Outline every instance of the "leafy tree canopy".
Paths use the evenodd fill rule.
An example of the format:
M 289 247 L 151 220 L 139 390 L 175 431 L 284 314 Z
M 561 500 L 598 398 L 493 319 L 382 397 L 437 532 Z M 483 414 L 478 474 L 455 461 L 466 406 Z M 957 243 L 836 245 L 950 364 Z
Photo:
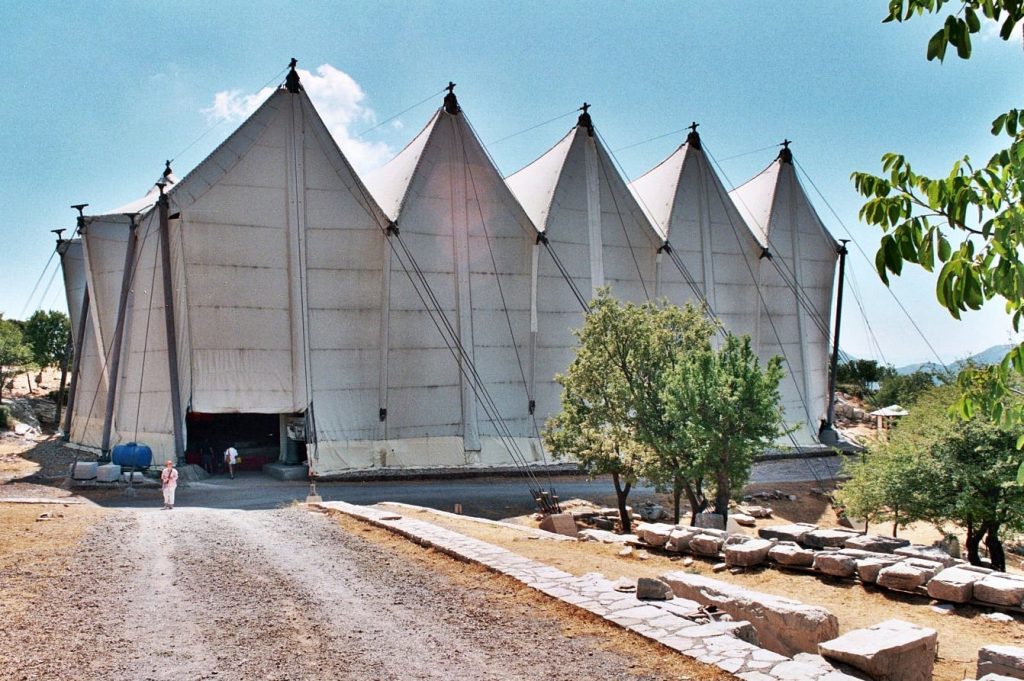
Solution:
M 24 324 L 24 337 L 32 352 L 32 360 L 38 367 L 50 367 L 58 365 L 65 354 L 70 335 L 70 321 L 65 313 L 53 310 L 46 312 L 38 310 Z
M 1024 311 L 1024 205 L 1024 110 L 1014 109 L 997 116 L 991 125 L 991 132 L 1007 144 L 982 165 L 973 163 L 967 155 L 955 163 L 947 175 L 933 178 L 916 172 L 903 154 L 889 153 L 882 157 L 883 176 L 856 171 L 852 176 L 856 188 L 867 200 L 859 212 L 862 219 L 884 231 L 875 259 L 876 269 L 884 282 L 901 273 L 905 263 L 915 264 L 932 273 L 937 267 L 936 300 L 958 320 L 963 312 L 979 309 L 987 300 L 1001 299 L 1018 332 Z M 926 58 L 943 60 L 951 46 L 961 60 L 970 58 L 972 50 L 971 36 L 979 33 L 985 24 L 995 25 L 1002 40 L 1009 40 L 1024 18 L 1024 4 L 1019 0 L 960 0 L 927 44 Z M 1005 425 L 1020 420 L 1024 412 L 1012 398 L 1014 374 L 1024 375 L 1024 345 L 1013 348 L 999 365 L 960 373 L 962 390 L 956 412 L 969 419 L 978 406 Z M 942 12 L 948 0 L 891 0 L 886 22 L 902 22 Z
M 6 385 L 8 376 L 31 362 L 32 354 L 30 349 L 24 342 L 20 326 L 13 321 L 0 318 L 0 395 L 2 395 L 2 389 Z

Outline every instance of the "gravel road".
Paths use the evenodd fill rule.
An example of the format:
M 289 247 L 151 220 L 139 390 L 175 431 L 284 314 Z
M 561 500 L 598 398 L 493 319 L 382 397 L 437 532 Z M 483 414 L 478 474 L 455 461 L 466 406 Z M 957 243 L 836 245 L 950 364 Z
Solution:
M 114 681 L 122 679 L 497 679 L 659 679 L 627 657 L 582 636 L 568 637 L 550 615 L 501 607 L 487 578 L 456 585 L 451 578 L 343 529 L 330 518 L 298 508 L 251 511 L 217 509 L 129 510 L 115 512 L 90 534 L 34 607 L 16 624 L 3 650 L 2 677 L 14 679 L 70 679 Z

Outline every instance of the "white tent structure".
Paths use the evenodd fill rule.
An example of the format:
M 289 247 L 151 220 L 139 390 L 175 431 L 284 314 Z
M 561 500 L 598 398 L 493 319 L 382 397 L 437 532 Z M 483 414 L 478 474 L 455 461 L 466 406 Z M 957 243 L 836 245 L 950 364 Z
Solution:
M 538 229 L 542 230 L 546 248 L 536 258 L 535 321 L 532 328 L 535 360 L 533 380 L 537 414 L 545 419 L 560 410 L 561 388 L 553 379 L 556 374 L 564 372 L 573 358 L 577 341 L 571 331 L 582 326 L 584 306 L 596 290 L 607 285 L 618 299 L 639 303 L 656 299 L 657 274 L 656 259 L 662 241 L 633 197 L 596 132 L 585 104 L 576 126 L 540 158 L 507 178 L 508 184 Z
M 381 346 L 386 349 L 384 418 L 388 465 L 496 465 L 540 459 L 527 388 L 531 294 L 532 250 L 538 234 L 481 145 L 451 91 L 443 106 L 405 149 L 367 179 L 368 186 L 394 221 L 392 243 L 396 250 L 387 267 L 389 281 Z
M 708 164 L 695 133 L 674 155 L 628 187 L 584 110 L 575 128 L 538 160 L 503 181 L 450 89 L 443 106 L 404 150 L 362 184 L 302 89 L 294 64 L 287 81 L 180 183 L 168 171 L 144 198 L 113 211 L 79 218 L 80 239 L 59 242 L 76 348 L 66 434 L 70 442 L 107 451 L 121 442 L 144 441 L 160 461 L 226 432 L 214 445 L 223 446 L 258 430 L 270 461 L 293 450 L 288 437 L 303 429 L 312 476 L 375 468 L 449 468 L 529 464 L 544 460 L 536 426 L 559 409 L 561 390 L 552 378 L 571 363 L 584 308 L 597 288 L 608 286 L 617 298 L 640 303 L 663 296 L 676 303 L 705 299 L 730 329 L 756 337 L 761 357 L 782 353 L 795 379 L 783 389 L 787 416 L 804 424 L 800 443 L 811 443 L 826 401 L 828 325 L 836 245 L 821 225 L 784 157 L 729 197 Z
M 761 300 L 756 337 L 759 356 L 763 359 L 776 355 L 784 357 L 788 377 L 781 383 L 782 402 L 788 422 L 806 424 L 792 435 L 799 445 L 814 445 L 817 441 L 818 427 L 827 417 L 832 297 L 839 246 L 823 225 L 798 180 L 787 143 L 775 161 L 759 174 L 729 194 L 764 250 L 759 262 L 757 286 Z

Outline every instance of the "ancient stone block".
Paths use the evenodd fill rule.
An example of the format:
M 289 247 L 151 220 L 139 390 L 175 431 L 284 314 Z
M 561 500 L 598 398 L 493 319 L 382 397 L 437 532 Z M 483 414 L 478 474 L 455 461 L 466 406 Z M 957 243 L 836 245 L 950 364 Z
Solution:
M 672 532 L 675 528 L 671 525 L 660 523 L 639 523 L 634 529 L 635 534 L 649 545 L 659 547 L 665 545 L 669 540 Z
M 772 560 L 781 565 L 808 567 L 812 567 L 814 560 L 814 552 L 810 550 L 802 548 L 793 542 L 779 542 L 769 550 L 768 556 Z
M 756 524 L 756 519 L 754 516 L 743 513 L 733 513 L 728 516 L 730 520 L 741 526 L 748 527 L 754 527 Z
M 702 530 L 698 528 L 687 528 L 683 529 L 675 529 L 670 533 L 670 537 L 665 546 L 667 550 L 675 552 L 681 552 L 690 550 L 690 540 L 695 536 L 702 533 Z
M 991 573 L 974 583 L 974 598 L 980 601 L 993 604 L 1017 607 L 1024 601 L 1024 579 L 1016 578 L 1007 574 L 997 573 Z
M 888 620 L 870 628 L 851 631 L 838 638 L 822 643 L 818 646 L 820 654 L 827 659 L 846 664 L 867 674 L 872 678 L 890 681 L 931 681 L 937 647 L 937 631 L 898 620 Z
M 561 513 L 549 515 L 542 519 L 539 526 L 541 530 L 572 537 L 578 537 L 578 530 L 574 519 L 572 513 Z
M 843 547 L 846 541 L 852 538 L 856 534 L 849 531 L 835 528 L 813 530 L 805 534 L 801 542 L 808 547 L 820 549 L 825 548 L 839 548 Z
M 924 585 L 941 569 L 941 565 L 932 561 L 916 560 L 906 560 L 881 569 L 877 576 L 876 583 L 880 586 L 894 590 L 909 592 L 915 592 L 917 588 Z
M 695 601 L 705 606 L 713 605 L 737 619 L 749 621 L 757 632 L 757 636 L 761 646 L 779 654 L 790 656 L 800 652 L 814 652 L 819 642 L 833 638 L 838 631 L 837 618 L 824 608 L 804 604 L 794 600 L 748 590 L 736 585 L 705 577 L 682 572 L 673 572 L 661 576 L 662 580 L 670 584 L 677 596 Z
M 780 541 L 788 541 L 801 543 L 805 535 L 809 532 L 817 529 L 816 525 L 804 523 L 797 523 L 793 524 L 779 525 L 758 529 L 758 536 L 765 539 L 776 539 Z
M 724 551 L 725 555 L 725 561 L 729 566 L 750 567 L 759 565 L 766 560 L 773 543 L 769 540 L 757 539 L 739 544 L 727 544 Z
M 856 572 L 857 562 L 854 557 L 843 555 L 837 552 L 822 552 L 816 554 L 814 558 L 813 565 L 814 569 L 824 574 L 837 577 L 846 578 L 852 577 Z
M 939 548 L 930 546 L 916 545 L 910 545 L 895 549 L 893 553 L 907 557 L 934 561 L 940 563 L 945 567 L 950 567 L 964 562 L 959 559 L 955 558 Z
M 844 545 L 845 548 L 862 550 L 880 553 L 893 553 L 896 549 L 904 547 L 910 544 L 909 540 L 905 539 L 876 535 L 857 535 L 847 539 Z
M 1024 648 L 1002 645 L 990 645 L 981 648 L 978 653 L 977 676 L 981 677 L 988 674 L 996 674 L 1015 679 L 1024 679 Z
M 742 512 L 755 518 L 771 518 L 773 513 L 773 509 L 762 506 L 746 506 L 741 509 Z
M 862 583 L 873 584 L 877 579 L 879 572 L 884 568 L 899 562 L 901 558 L 896 556 L 876 557 L 857 559 L 857 574 Z
M 668 584 L 661 580 L 652 578 L 642 577 L 638 579 L 636 586 L 636 598 L 642 600 L 669 600 L 674 597 L 673 590 Z
M 983 573 L 971 570 L 966 570 L 958 566 L 954 566 L 941 571 L 930 580 L 927 585 L 928 594 L 933 598 L 956 603 L 966 603 L 974 598 L 974 584 L 985 576 Z
M 720 514 L 704 512 L 696 514 L 694 524 L 696 527 L 714 529 L 725 531 L 725 518 Z
M 697 555 L 704 556 L 717 556 L 721 550 L 723 539 L 714 535 L 704 534 L 700 534 L 690 538 L 690 550 Z

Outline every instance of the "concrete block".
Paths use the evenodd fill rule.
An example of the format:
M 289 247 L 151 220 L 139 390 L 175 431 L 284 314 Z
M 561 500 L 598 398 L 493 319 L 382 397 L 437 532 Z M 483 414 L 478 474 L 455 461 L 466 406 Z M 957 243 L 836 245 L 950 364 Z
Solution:
M 739 586 L 713 579 L 683 572 L 673 572 L 661 576 L 662 580 L 670 585 L 677 597 L 693 600 L 705 606 L 713 605 L 738 620 L 745 620 L 751 623 L 756 631 L 761 646 L 779 654 L 789 656 L 801 652 L 815 652 L 817 644 L 834 637 L 838 631 L 838 620 L 829 611 L 818 606 L 810 606 L 794 600 L 745 589 Z
M 96 478 L 97 482 L 114 482 L 118 481 L 121 475 L 121 466 L 116 464 L 111 463 L 109 464 L 100 465 L 96 467 Z
M 937 634 L 935 630 L 921 627 L 899 620 L 888 620 L 870 628 L 851 631 L 838 638 L 819 644 L 819 653 L 827 659 L 849 665 L 875 679 L 890 681 L 931 681 L 937 647 Z
M 727 544 L 724 550 L 726 563 L 731 566 L 750 567 L 759 565 L 765 561 L 774 542 L 762 539 L 757 539 L 739 544 Z
M 979 677 L 990 674 L 1000 675 L 1014 679 L 1024 679 L 1024 648 L 1002 645 L 990 645 L 981 648 L 978 653 L 977 673 Z
M 769 550 L 768 556 L 772 560 L 781 565 L 805 567 L 810 567 L 813 565 L 815 553 L 811 550 L 805 549 L 792 542 L 779 542 Z
M 966 603 L 974 598 L 974 584 L 986 575 L 972 570 L 966 570 L 958 566 L 954 566 L 941 571 L 930 580 L 927 585 L 928 595 L 935 599 L 957 603 Z
M 820 549 L 827 548 L 842 548 L 848 540 L 857 535 L 853 532 L 836 528 L 828 528 L 814 530 L 805 534 L 801 542 L 808 547 Z
M 1024 580 L 1001 573 L 991 573 L 974 583 L 974 599 L 988 603 L 1015 607 L 1019 607 L 1024 599 Z
M 71 477 L 75 480 L 96 480 L 98 464 L 95 462 L 82 462 L 81 461 L 73 463 Z
M 842 578 L 850 578 L 856 573 L 857 561 L 854 557 L 843 555 L 837 552 L 822 552 L 815 555 L 813 565 L 814 569 L 824 574 Z
M 776 539 L 780 541 L 787 541 L 801 543 L 805 535 L 809 532 L 817 529 L 816 525 L 804 523 L 797 523 L 793 524 L 779 525 L 758 529 L 758 536 L 765 539 Z
M 896 549 L 908 546 L 911 543 L 906 539 L 876 535 L 857 535 L 847 539 L 844 545 L 845 548 L 862 550 L 880 553 L 893 553 Z

